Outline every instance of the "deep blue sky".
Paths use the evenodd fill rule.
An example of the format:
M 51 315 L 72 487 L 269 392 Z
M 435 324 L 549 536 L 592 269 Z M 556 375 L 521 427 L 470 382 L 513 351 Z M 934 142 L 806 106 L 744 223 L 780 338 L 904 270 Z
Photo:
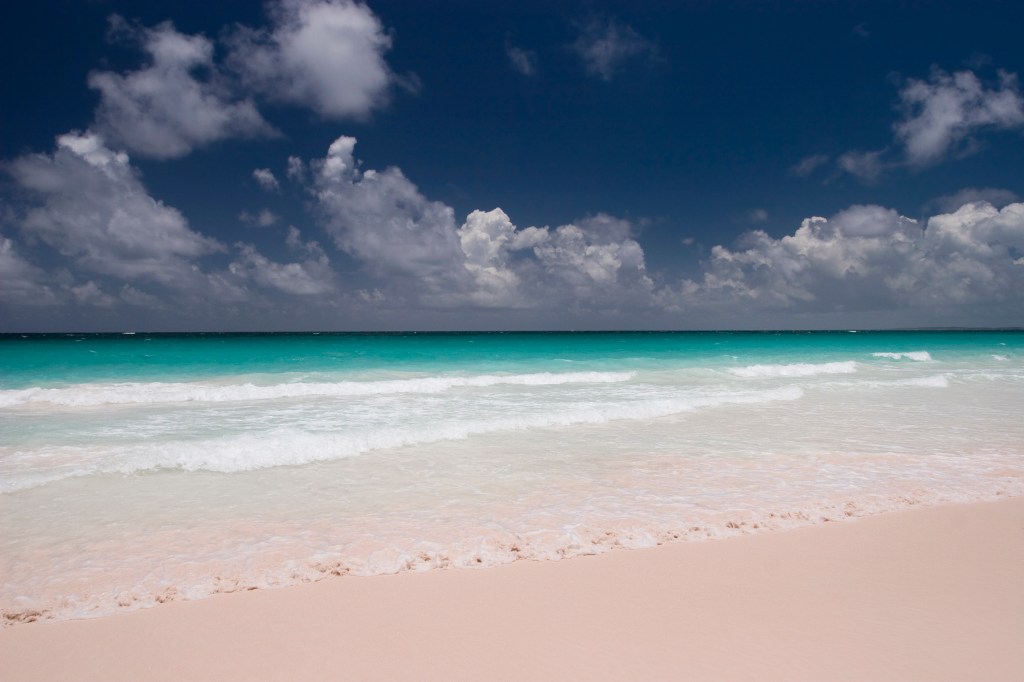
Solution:
M 0 78 L 0 283 L 0 330 L 143 329 L 683 328 L 1024 325 L 1024 205 L 1024 107 L 1017 75 L 1024 72 L 1024 5 L 1008 2 L 762 2 L 517 3 L 290 0 L 284 3 L 51 1 L 5 4 L 0 11 L 0 53 L 8 67 Z M 359 140 L 337 158 L 359 159 L 358 171 L 328 178 L 318 163 L 341 135 Z M 288 179 L 288 157 L 303 159 L 305 172 Z M 261 188 L 255 169 L 269 169 L 277 187 Z M 204 107 L 183 106 L 190 88 L 206 99 Z M 155 68 L 154 45 L 176 45 Z M 472 222 L 468 214 L 497 208 L 505 213 Z

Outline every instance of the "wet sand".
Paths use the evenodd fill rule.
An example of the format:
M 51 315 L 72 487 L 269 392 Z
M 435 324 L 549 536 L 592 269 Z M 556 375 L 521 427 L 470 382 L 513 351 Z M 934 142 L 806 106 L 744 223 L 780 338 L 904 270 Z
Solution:
M 235 593 L 96 619 L 19 625 L 0 630 L 0 680 L 545 680 L 687 679 L 696 680 L 1024 680 L 1024 497 L 999 502 L 918 509 L 794 530 L 706 542 L 686 542 L 555 562 L 522 562 L 483 570 L 447 570 L 366 578 L 345 577 L 282 589 Z

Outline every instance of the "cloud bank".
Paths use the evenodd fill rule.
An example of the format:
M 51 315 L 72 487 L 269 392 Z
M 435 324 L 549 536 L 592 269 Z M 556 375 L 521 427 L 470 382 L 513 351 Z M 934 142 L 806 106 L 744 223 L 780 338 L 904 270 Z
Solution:
M 458 228 L 452 208 L 426 198 L 398 168 L 362 171 L 354 154 L 355 138 L 341 137 L 332 145 L 326 158 L 311 162 L 317 176 L 310 190 L 317 198 L 324 226 L 339 248 L 358 258 L 376 278 L 375 289 L 408 305 L 469 305 L 533 310 L 570 309 L 614 316 L 627 309 L 668 320 L 667 312 L 679 315 L 677 324 L 687 325 L 688 315 L 714 307 L 770 320 L 774 312 L 824 313 L 876 310 L 927 309 L 975 304 L 1013 306 L 1015 293 L 1024 283 L 1024 204 L 1010 203 L 1000 210 L 976 194 L 962 193 L 969 201 L 922 224 L 881 206 L 852 206 L 829 218 L 808 218 L 791 234 L 775 239 L 759 229 L 748 233 L 733 246 L 715 245 L 699 277 L 660 283 L 646 271 L 644 252 L 629 222 L 600 213 L 559 227 L 517 227 L 502 209 L 472 211 Z
M 110 275 L 126 280 L 150 280 L 174 287 L 184 286 L 195 278 L 190 259 L 225 249 L 221 244 L 190 229 L 180 212 L 150 197 L 142 185 L 126 154 L 112 152 L 95 133 L 70 133 L 57 138 L 57 151 L 51 155 L 37 154 L 20 157 L 10 165 L 9 172 L 20 186 L 35 195 L 36 205 L 26 213 L 20 225 L 22 232 L 51 246 L 84 271 Z
M 761 231 L 750 232 L 735 247 L 714 246 L 701 279 L 684 282 L 681 289 L 691 301 L 748 308 L 825 312 L 868 310 L 927 310 L 971 304 L 1005 306 L 1019 316 L 1023 310 L 1018 293 L 1024 282 L 1024 203 L 1009 204 L 1000 210 L 984 200 L 960 206 L 955 212 L 933 216 L 923 226 L 893 210 L 877 206 L 853 206 L 828 219 L 817 217 L 805 219 L 795 233 L 776 239 Z
M 33 264 L 10 237 L 0 236 L 0 278 L 5 282 L 0 299 L 11 305 L 70 304 L 110 307 L 121 304 L 184 310 L 228 304 L 262 303 L 258 295 L 261 288 L 297 295 L 326 294 L 335 288 L 334 275 L 325 252 L 314 242 L 303 243 L 295 234 L 291 241 L 299 261 L 281 264 L 265 258 L 251 244 L 239 243 L 234 246 L 235 258 L 226 268 L 216 262 L 231 255 L 233 249 L 193 229 L 180 211 L 150 196 L 126 153 L 112 151 L 98 134 L 73 132 L 57 137 L 57 149 L 51 154 L 27 154 L 1 167 L 22 192 L 20 205 L 4 214 L 4 229 L 15 228 L 23 237 L 22 244 L 37 245 L 33 250 L 59 265 L 49 269 Z
M 452 207 L 427 199 L 399 168 L 362 171 L 354 153 L 356 139 L 343 135 L 330 146 L 326 157 L 309 163 L 315 174 L 310 191 L 316 199 L 323 226 L 339 248 L 362 261 L 369 273 L 387 282 L 403 301 L 413 300 L 425 305 L 450 306 L 468 304 L 522 308 L 537 308 L 571 300 L 577 306 L 614 308 L 635 286 L 648 287 L 642 249 L 632 237 L 629 223 L 602 214 L 556 228 L 540 227 L 517 228 L 502 210 L 473 211 L 458 228 Z
M 381 319 L 416 320 L 412 326 L 478 327 L 474 320 L 487 319 L 491 327 L 566 327 L 588 319 L 591 326 L 659 328 L 821 326 L 821 321 L 882 312 L 899 323 L 942 324 L 1020 323 L 1024 316 L 1024 203 L 1010 202 L 1000 208 L 984 198 L 1016 198 L 1002 190 L 965 190 L 958 195 L 971 201 L 921 222 L 877 205 L 854 205 L 828 218 L 807 217 L 792 233 L 777 237 L 756 229 L 730 245 L 716 245 L 691 277 L 648 272 L 645 252 L 630 221 L 599 212 L 559 226 L 517 226 L 501 208 L 471 211 L 460 224 L 450 206 L 428 198 L 399 168 L 365 169 L 355 155 L 356 138 L 340 136 L 320 159 L 288 159 L 289 177 L 307 192 L 320 229 L 350 266 L 344 278 L 335 271 L 328 249 L 290 225 L 284 242 L 288 259 L 275 261 L 249 240 L 226 245 L 193 228 L 179 211 L 150 196 L 125 153 L 112 151 L 95 132 L 61 135 L 52 154 L 26 154 L 2 166 L 22 193 L 15 207 L 3 210 L 0 240 L 0 300 L 20 310 L 72 306 L 116 311 L 129 305 L 164 309 L 180 328 L 202 312 L 211 316 L 227 307 L 243 319 L 288 318 L 306 309 L 305 325 L 317 328 L 364 328 Z

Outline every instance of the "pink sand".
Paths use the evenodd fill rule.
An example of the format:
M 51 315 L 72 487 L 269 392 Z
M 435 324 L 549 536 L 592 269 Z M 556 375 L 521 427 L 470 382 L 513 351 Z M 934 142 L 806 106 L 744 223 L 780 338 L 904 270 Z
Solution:
M 521 680 L 525 679 L 846 680 L 1024 680 L 1024 497 L 1001 502 L 922 509 L 796 530 L 717 541 L 683 543 L 556 562 L 525 562 L 484 570 L 452 570 L 367 578 L 345 577 L 286 589 L 237 593 L 91 620 L 22 625 L 0 631 L 0 680 Z

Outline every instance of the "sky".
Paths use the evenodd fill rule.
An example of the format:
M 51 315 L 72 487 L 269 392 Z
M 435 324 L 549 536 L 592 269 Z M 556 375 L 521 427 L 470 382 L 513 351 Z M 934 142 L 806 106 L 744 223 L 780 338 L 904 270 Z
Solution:
M 0 332 L 147 331 L 702 329 L 811 329 L 1024 326 L 1024 49 L 1020 41 L 1024 4 L 1017 2 L 729 2 L 544 2 L 283 0 L 206 3 L 163 0 L 40 0 L 0 5 L 0 188 Z

